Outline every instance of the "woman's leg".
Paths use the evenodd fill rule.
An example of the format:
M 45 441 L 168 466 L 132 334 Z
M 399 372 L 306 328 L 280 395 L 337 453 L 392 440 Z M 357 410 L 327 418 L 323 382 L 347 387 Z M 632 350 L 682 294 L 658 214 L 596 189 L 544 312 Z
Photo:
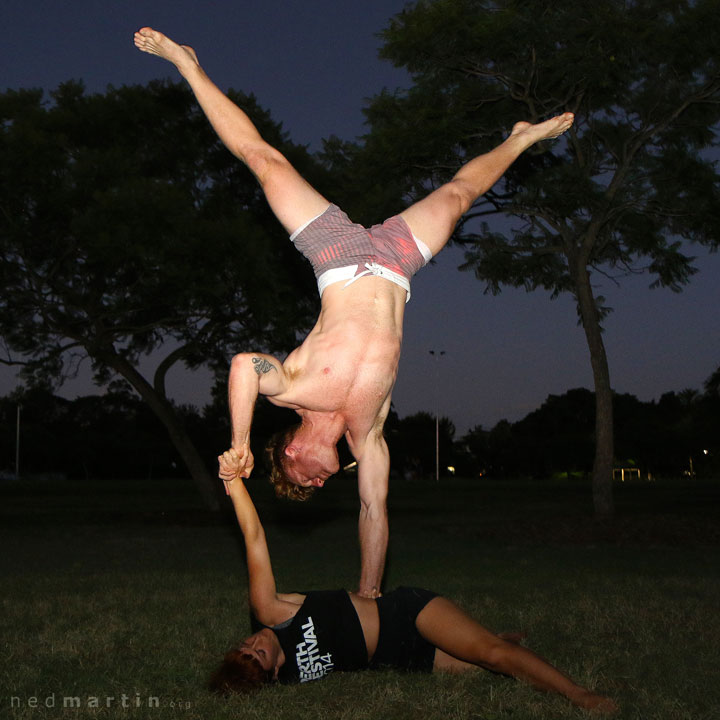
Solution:
M 259 181 L 273 212 L 289 234 L 328 208 L 329 202 L 305 181 L 281 153 L 265 142 L 248 116 L 213 83 L 200 66 L 196 55 L 192 48 L 179 45 L 161 33 L 149 28 L 143 28 L 135 34 L 135 45 L 141 50 L 172 62 L 191 87 L 201 107 L 221 140 L 233 154 L 245 163 Z
M 488 631 L 449 600 L 442 597 L 436 597 L 428 603 L 416 618 L 416 626 L 421 636 L 437 648 L 435 669 L 457 672 L 477 666 L 499 673 L 525 680 L 539 689 L 555 692 L 565 696 L 578 706 L 607 713 L 614 712 L 617 708 L 611 700 L 595 694 L 578 685 L 543 659 L 517 643 L 518 635 L 509 635 L 507 640 Z
M 574 116 L 570 113 L 565 113 L 544 122 L 536 124 L 520 122 L 515 125 L 509 137 L 500 145 L 488 153 L 475 158 L 462 167 L 451 180 L 401 213 L 415 236 L 428 246 L 434 256 L 440 252 L 449 239 L 458 221 L 470 208 L 475 201 L 495 184 L 518 157 L 532 145 L 542 140 L 557 137 L 571 127 Z

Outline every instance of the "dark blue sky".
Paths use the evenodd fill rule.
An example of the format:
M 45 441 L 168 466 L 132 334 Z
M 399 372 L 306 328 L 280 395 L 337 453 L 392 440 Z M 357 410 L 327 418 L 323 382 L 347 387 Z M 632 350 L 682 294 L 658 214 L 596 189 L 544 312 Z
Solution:
M 51 89 L 67 79 L 83 79 L 89 91 L 103 91 L 108 85 L 141 84 L 155 78 L 175 76 L 169 64 L 136 51 L 131 40 L 135 29 L 148 24 L 195 48 L 207 72 L 224 89 L 231 87 L 254 93 L 275 119 L 281 121 L 293 140 L 317 148 L 322 138 L 332 134 L 352 140 L 363 132 L 363 101 L 385 87 L 404 87 L 409 82 L 405 73 L 377 59 L 378 33 L 405 4 L 402 0 L 323 0 L 307 3 L 267 0 L 260 2 L 190 2 L 186 0 L 76 0 L 63 4 L 54 0 L 4 0 L 0 9 L 4 40 L 0 50 L 0 88 L 39 87 Z M 407 308 L 404 347 L 394 401 L 401 416 L 425 409 L 449 416 L 461 432 L 479 423 L 488 428 L 504 417 L 515 421 L 540 405 L 549 394 L 560 394 L 573 387 L 592 387 L 588 351 L 569 296 L 551 302 L 547 293 L 506 290 L 496 297 L 483 294 L 484 285 L 457 269 L 463 253 L 450 248 L 413 280 L 413 297 Z M 697 389 L 720 364 L 720 256 L 691 247 L 699 272 L 682 294 L 649 289 L 649 275 L 620 280 L 620 286 L 598 276 L 596 289 L 616 311 L 607 319 L 605 336 L 614 388 L 650 401 L 668 390 Z M 209 379 L 203 372 L 192 376 L 177 369 L 169 379 L 170 392 L 177 400 L 202 405 L 208 400 Z M 95 391 L 85 380 L 67 384 L 62 394 L 70 396 Z M 0 396 L 15 387 L 14 373 L 0 367 Z M 428 352 L 443 349 L 446 354 L 437 362 Z

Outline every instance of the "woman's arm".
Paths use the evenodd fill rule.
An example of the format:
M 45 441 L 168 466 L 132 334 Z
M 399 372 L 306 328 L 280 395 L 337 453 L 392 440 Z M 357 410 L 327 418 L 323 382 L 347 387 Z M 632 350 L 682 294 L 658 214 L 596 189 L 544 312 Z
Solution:
M 245 543 L 249 590 L 249 601 L 252 612 L 261 623 L 272 626 L 283 622 L 294 615 L 297 610 L 297 604 L 285 601 L 278 595 L 264 530 L 254 505 L 242 479 L 236 476 L 233 480 L 225 480 L 225 485 L 233 504 L 238 523 L 243 534 Z M 220 457 L 221 477 L 224 468 L 226 473 L 239 462 L 236 451 L 230 449 Z

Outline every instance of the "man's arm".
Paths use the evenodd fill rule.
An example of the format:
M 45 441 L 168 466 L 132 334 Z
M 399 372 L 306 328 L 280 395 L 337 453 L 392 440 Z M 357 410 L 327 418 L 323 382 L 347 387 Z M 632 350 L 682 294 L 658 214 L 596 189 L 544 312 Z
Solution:
M 272 356 L 260 353 L 243 353 L 235 356 L 232 361 L 228 384 L 228 395 L 231 424 L 231 447 L 238 452 L 237 457 L 244 458 L 244 464 L 235 468 L 237 476 L 248 478 L 255 464 L 250 448 L 250 431 L 255 404 L 259 393 L 271 397 L 280 395 L 288 389 L 289 382 L 281 363 Z
M 387 500 L 390 460 L 387 445 L 380 431 L 374 431 L 367 439 L 360 454 L 356 455 L 358 466 L 358 488 L 360 501 L 359 532 L 361 555 L 361 573 L 358 594 L 364 597 L 374 598 L 379 596 L 384 568 L 389 534 L 387 507 Z

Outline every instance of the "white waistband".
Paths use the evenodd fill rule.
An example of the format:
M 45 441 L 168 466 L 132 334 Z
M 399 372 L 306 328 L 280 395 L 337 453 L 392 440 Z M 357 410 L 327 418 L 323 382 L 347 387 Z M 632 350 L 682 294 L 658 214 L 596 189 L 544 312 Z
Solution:
M 319 293 L 321 297 L 326 287 L 330 285 L 344 280 L 347 281 L 343 287 L 347 287 L 358 279 L 369 274 L 375 276 L 381 277 L 395 283 L 407 291 L 406 302 L 409 302 L 411 296 L 409 280 L 404 276 L 389 269 L 383 266 L 373 262 L 374 263 L 365 263 L 365 270 L 357 274 L 358 264 L 327 270 L 318 277 L 318 285 Z

